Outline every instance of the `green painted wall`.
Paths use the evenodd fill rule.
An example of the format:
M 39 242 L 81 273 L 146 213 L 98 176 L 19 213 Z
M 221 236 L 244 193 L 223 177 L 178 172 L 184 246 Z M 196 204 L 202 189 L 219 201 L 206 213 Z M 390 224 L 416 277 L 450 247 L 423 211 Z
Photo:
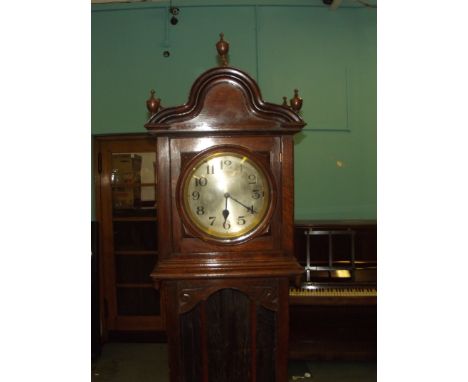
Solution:
M 215 46 L 219 32 L 223 31 L 231 45 L 230 64 L 247 72 L 258 81 L 265 101 L 281 103 L 284 95 L 291 97 L 296 86 L 304 100 L 303 117 L 307 123 L 306 130 L 296 137 L 295 154 L 295 219 L 376 219 L 376 11 L 362 7 L 342 7 L 333 12 L 324 7 L 320 1 L 237 1 L 221 2 L 207 1 L 179 1 L 179 23 L 174 26 L 170 24 L 167 3 L 103 5 L 92 6 L 92 134 L 144 132 L 144 124 L 147 116 L 144 102 L 149 94 L 149 89 L 154 87 L 164 106 L 173 106 L 185 103 L 192 83 L 201 73 L 217 64 Z M 171 55 L 166 58 L 162 53 L 167 50 Z

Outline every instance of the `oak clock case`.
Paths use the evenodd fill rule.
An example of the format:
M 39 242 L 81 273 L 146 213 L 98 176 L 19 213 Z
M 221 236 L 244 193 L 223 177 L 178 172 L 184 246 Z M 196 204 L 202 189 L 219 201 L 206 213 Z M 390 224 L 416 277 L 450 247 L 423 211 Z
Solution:
M 267 165 L 263 164 L 263 159 L 251 151 L 240 146 L 225 145 L 206 150 L 200 153 L 187 163 L 179 179 L 177 190 L 178 208 L 181 214 L 184 224 L 193 235 L 204 240 L 222 244 L 233 245 L 246 241 L 264 232 L 271 218 L 275 203 L 275 189 L 273 179 Z
M 293 256 L 293 195 L 294 191 L 293 136 L 306 125 L 298 114 L 301 101 L 296 92 L 290 106 L 264 102 L 257 84 L 248 74 L 227 65 L 228 44 L 222 38 L 216 45 L 222 66 L 210 69 L 200 75 L 193 84 L 186 105 L 161 108 L 153 90 L 146 104 L 151 115 L 145 126 L 156 141 L 158 185 L 158 261 L 151 275 L 155 287 L 160 290 L 167 331 L 171 382 L 190 381 L 226 382 L 230 381 L 287 382 L 288 338 L 288 281 L 302 275 L 302 269 Z

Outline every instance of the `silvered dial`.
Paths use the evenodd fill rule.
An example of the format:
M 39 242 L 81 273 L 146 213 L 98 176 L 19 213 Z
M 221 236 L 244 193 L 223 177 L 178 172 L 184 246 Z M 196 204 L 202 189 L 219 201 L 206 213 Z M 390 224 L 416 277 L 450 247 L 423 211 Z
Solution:
M 189 172 L 182 185 L 183 195 L 183 206 L 189 219 L 196 227 L 215 239 L 233 239 L 243 237 L 256 229 L 262 222 L 268 211 L 271 195 L 267 176 L 261 168 L 247 156 L 240 153 L 223 151 L 209 155 L 196 163 Z

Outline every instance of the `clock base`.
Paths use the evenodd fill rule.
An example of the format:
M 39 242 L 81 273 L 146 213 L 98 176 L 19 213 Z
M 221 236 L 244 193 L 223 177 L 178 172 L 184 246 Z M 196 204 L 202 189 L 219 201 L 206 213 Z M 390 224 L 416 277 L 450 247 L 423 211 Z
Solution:
M 243 381 L 287 381 L 287 350 L 283 345 L 288 334 L 288 278 L 257 278 L 253 279 L 223 279 L 162 281 L 162 292 L 166 306 L 167 329 L 176 334 L 169 338 L 171 382 L 186 381 L 214 381 L 218 382 Z

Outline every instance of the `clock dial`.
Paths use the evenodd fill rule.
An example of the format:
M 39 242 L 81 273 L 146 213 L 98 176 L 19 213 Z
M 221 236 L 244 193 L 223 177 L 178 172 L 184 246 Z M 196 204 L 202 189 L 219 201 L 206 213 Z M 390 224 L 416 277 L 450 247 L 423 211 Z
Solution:
M 191 167 L 183 181 L 182 188 L 183 208 L 188 218 L 193 225 L 211 238 L 227 241 L 231 239 L 243 238 L 256 230 L 265 219 L 270 206 L 271 192 L 270 182 L 266 173 L 258 163 L 250 156 L 240 152 L 225 150 L 205 155 Z

